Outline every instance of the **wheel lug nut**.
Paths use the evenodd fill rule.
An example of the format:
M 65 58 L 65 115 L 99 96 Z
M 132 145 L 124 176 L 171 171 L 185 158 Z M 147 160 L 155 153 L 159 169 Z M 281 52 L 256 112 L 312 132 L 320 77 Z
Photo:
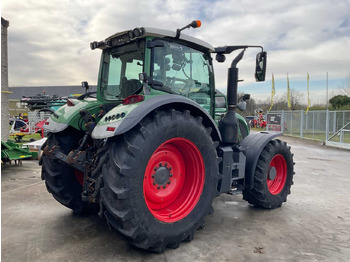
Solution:
M 173 174 L 170 174 L 170 177 L 173 177 Z
M 157 171 L 157 168 L 155 166 L 154 171 Z
M 163 188 L 164 189 L 167 187 L 164 185 Z
M 166 168 L 168 164 L 166 163 L 164 165 Z
M 170 184 L 172 182 L 168 181 L 167 184 Z
M 157 189 L 160 189 L 160 186 L 158 186 Z
M 153 184 L 154 185 L 156 185 L 155 181 Z
M 154 178 L 154 175 L 152 175 L 152 178 Z
M 171 166 L 167 169 L 172 170 L 172 167 Z
M 162 163 L 159 163 L 159 167 L 162 167 Z

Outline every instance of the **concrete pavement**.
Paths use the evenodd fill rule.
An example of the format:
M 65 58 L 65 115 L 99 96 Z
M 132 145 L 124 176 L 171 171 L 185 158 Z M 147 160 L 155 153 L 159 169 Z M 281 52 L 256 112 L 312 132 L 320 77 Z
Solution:
M 296 174 L 291 195 L 281 208 L 273 210 L 265 210 L 252 207 L 240 196 L 223 195 L 213 201 L 214 214 L 207 217 L 205 229 L 196 232 L 194 240 L 188 243 L 182 243 L 178 249 L 168 249 L 162 254 L 153 254 L 131 247 L 116 231 L 109 229 L 107 224 L 96 215 L 84 217 L 74 216 L 71 211 L 58 203 L 47 191 L 44 183 L 40 178 L 40 169 L 36 161 L 23 161 L 23 167 L 12 166 L 1 168 L 2 247 L 1 254 L 2 261 L 169 261 L 332 261 L 350 261 L 350 152 L 324 147 L 314 142 L 283 137 L 293 147 Z

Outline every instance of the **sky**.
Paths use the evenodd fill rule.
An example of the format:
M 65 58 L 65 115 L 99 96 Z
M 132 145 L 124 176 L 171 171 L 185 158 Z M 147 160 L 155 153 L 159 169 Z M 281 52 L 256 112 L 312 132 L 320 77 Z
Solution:
M 311 103 L 326 103 L 326 76 L 328 71 L 329 96 L 337 94 L 339 88 L 346 78 L 350 76 L 350 14 L 350 0 L 321 0 L 298 1 L 294 0 L 276 1 L 247 0 L 243 1 L 233 0 L 219 0 L 215 1 L 201 0 L 149 0 L 145 1 L 133 0 L 124 1 L 116 0 L 2 0 L 1 5 L 1 16 L 10 22 L 8 30 L 9 74 L 9 86 L 43 86 L 78 85 L 83 81 L 88 81 L 92 85 L 96 85 L 101 51 L 97 49 L 93 51 L 88 47 L 91 41 L 102 40 L 115 33 L 137 27 L 152 27 L 173 30 L 180 28 L 194 20 L 201 19 L 202 25 L 199 29 L 187 29 L 184 33 L 197 37 L 211 44 L 215 47 L 227 45 L 262 45 L 268 53 L 267 78 L 264 83 L 255 83 L 254 76 L 256 49 L 248 49 L 239 65 L 239 77 L 245 81 L 239 83 L 239 92 L 250 93 L 256 100 L 269 98 L 271 92 L 271 75 L 274 74 L 276 90 L 276 95 L 281 95 L 286 92 L 287 86 L 286 75 L 289 74 L 290 87 L 304 93 L 306 103 L 306 74 L 310 73 L 310 95 Z M 227 70 L 235 54 L 231 54 L 227 58 L 225 63 L 214 63 L 216 87 L 226 91 Z

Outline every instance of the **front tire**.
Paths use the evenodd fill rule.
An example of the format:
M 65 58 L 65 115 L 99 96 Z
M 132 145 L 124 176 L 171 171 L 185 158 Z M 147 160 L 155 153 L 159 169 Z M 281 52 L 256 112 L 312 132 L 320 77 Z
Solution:
M 212 211 L 211 205 L 216 193 L 218 177 L 218 163 L 215 145 L 212 140 L 210 134 L 211 129 L 206 129 L 201 122 L 201 118 L 195 118 L 187 111 L 183 112 L 172 110 L 156 112 L 142 120 L 140 124 L 125 134 L 109 142 L 107 163 L 103 166 L 104 186 L 101 190 L 101 198 L 106 209 L 104 213 L 109 223 L 126 237 L 132 245 L 155 252 L 162 252 L 166 247 L 177 248 L 181 241 L 192 240 L 195 230 L 204 226 L 204 217 Z
M 287 201 L 287 197 L 290 192 L 291 185 L 293 184 L 294 167 L 293 156 L 290 151 L 290 147 L 283 141 L 276 139 L 270 141 L 263 150 L 258 160 L 254 176 L 254 183 L 252 189 L 245 189 L 243 192 L 243 198 L 249 202 L 249 203 L 259 207 L 271 209 L 279 207 L 283 204 L 282 203 Z

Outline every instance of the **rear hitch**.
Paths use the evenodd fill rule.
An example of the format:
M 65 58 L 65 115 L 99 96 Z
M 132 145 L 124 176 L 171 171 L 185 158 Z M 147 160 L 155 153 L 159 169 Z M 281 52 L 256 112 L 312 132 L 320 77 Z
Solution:
M 84 172 L 84 164 L 86 157 L 86 153 L 85 151 L 81 151 L 77 152 L 78 151 L 72 151 L 67 155 L 62 152 L 59 146 L 54 146 L 50 149 L 48 145 L 43 150 L 45 155 L 48 156 L 53 156 L 58 159 L 59 159 L 64 162 L 82 172 Z

